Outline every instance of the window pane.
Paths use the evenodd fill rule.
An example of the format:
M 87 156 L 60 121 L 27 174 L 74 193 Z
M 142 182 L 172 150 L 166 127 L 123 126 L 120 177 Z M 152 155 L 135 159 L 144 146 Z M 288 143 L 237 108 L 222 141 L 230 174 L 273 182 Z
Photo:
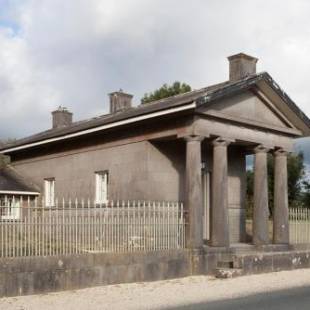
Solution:
M 47 207 L 54 206 L 54 194 L 55 180 L 52 179 L 48 180 L 49 179 L 45 180 L 45 204 Z
M 107 174 L 108 176 L 107 172 L 96 172 L 95 175 L 96 184 L 95 185 L 95 197 L 96 203 L 106 203 L 107 199 Z

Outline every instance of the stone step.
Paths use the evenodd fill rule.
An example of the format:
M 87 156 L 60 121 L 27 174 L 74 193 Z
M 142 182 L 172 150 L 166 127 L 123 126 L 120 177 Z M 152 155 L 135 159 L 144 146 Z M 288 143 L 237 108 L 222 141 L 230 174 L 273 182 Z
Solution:
M 290 245 L 284 244 L 271 244 L 269 245 L 256 246 L 255 249 L 256 247 L 256 251 L 257 250 L 265 252 L 284 252 L 288 251 L 292 249 Z
M 239 268 L 217 268 L 215 273 L 215 277 L 221 279 L 226 279 L 238 277 L 243 275 L 243 269 Z
M 217 268 L 241 268 L 243 267 L 242 263 L 242 259 L 241 261 L 238 256 L 230 256 L 230 258 L 225 260 L 226 259 L 222 259 L 217 262 Z
M 292 248 L 290 245 L 278 244 L 279 245 L 273 244 L 269 244 L 271 245 L 263 245 L 259 246 L 249 245 L 240 246 L 232 247 L 231 250 L 231 254 L 238 255 L 246 254 L 250 254 L 260 252 L 283 252 L 292 250 Z
M 234 263 L 231 259 L 227 261 L 222 261 L 222 260 L 217 262 L 217 268 L 234 268 Z
M 244 245 L 240 245 L 231 247 L 231 254 L 244 254 L 256 252 L 257 250 L 254 245 L 242 244 Z

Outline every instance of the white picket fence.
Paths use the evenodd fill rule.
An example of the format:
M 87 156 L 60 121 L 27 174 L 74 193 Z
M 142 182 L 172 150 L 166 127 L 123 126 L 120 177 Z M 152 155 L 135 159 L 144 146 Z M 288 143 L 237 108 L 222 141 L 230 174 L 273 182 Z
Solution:
M 295 244 L 305 244 L 310 243 L 310 209 L 298 207 L 299 208 L 290 208 L 289 211 L 289 223 L 290 239 L 290 243 Z
M 89 200 L 67 200 L 55 201 L 55 206 L 51 207 L 44 206 L 44 200 L 19 197 L 6 197 L 1 201 L 0 212 L 0 257 L 50 256 L 59 255 L 113 252 L 111 253 L 142 251 L 153 251 L 185 248 L 185 217 L 182 203 L 174 202 L 119 201 L 115 202 L 111 201 L 106 204 L 99 204 L 93 203 Z

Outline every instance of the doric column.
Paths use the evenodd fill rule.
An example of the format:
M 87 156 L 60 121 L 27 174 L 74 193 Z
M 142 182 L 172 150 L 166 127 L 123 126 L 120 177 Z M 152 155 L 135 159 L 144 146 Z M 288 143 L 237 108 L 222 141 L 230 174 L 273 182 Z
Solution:
M 253 223 L 253 243 L 256 245 L 264 245 L 269 243 L 268 220 L 269 215 L 268 204 L 268 185 L 267 162 L 267 153 L 270 150 L 259 144 L 254 150 L 255 151 L 254 170 L 254 200 Z
M 228 210 L 228 179 L 227 172 L 228 168 L 227 153 L 227 147 L 229 144 L 231 142 L 221 138 L 218 138 L 213 141 L 213 159 L 212 182 L 212 193 L 211 197 L 212 201 L 211 214 L 211 245 L 217 247 L 229 247 L 229 233 Z
M 277 244 L 289 244 L 289 233 L 288 210 L 288 204 L 287 169 L 287 153 L 282 148 L 274 152 L 274 203 L 273 226 L 273 242 Z
M 187 242 L 188 247 L 195 249 L 201 248 L 203 245 L 203 209 L 202 194 L 201 171 L 202 164 L 201 159 L 201 141 L 205 138 L 200 136 L 189 136 L 185 137 L 186 143 L 186 206 L 189 212 L 189 226 L 187 232 L 188 239 Z

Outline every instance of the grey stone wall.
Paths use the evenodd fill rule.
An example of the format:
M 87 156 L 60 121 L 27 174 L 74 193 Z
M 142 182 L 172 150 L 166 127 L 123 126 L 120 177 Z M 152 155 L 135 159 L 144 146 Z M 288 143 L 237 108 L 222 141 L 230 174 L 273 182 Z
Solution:
M 298 251 L 270 252 L 257 252 L 252 254 L 234 255 L 227 249 L 223 250 L 205 247 L 204 249 L 192 251 L 184 250 L 114 254 L 109 253 L 43 257 L 5 258 L 0 259 L 0 297 L 36 294 L 56 291 L 77 289 L 102 285 L 159 280 L 177 278 L 192 275 L 215 274 L 219 262 L 233 261 L 234 268 L 240 268 L 243 274 L 252 274 L 285 270 L 291 270 L 299 268 L 310 268 L 310 250 Z
M 274 252 L 268 253 L 258 253 L 245 255 L 241 255 L 234 258 L 234 265 L 239 266 L 243 269 L 243 274 L 257 274 L 271 272 L 276 272 L 286 270 L 292 270 L 297 269 L 310 268 L 310 253 L 308 249 L 303 251 Z
M 53 257 L 32 257 L 8 259 L 0 259 L 0 297 L 35 294 L 55 291 L 76 289 L 94 286 L 121 283 L 131 282 L 152 281 L 173 278 L 183 277 L 191 274 L 192 266 L 192 262 L 190 252 L 186 251 L 165 251 L 161 252 L 114 254 L 90 254 Z
M 18 172 L 41 188 L 41 192 L 44 193 L 44 179 L 53 177 L 55 180 L 55 194 L 59 199 L 63 198 L 90 198 L 93 202 L 95 191 L 95 171 L 109 171 L 108 199 L 145 199 L 145 189 L 147 185 L 147 142 L 135 143 L 100 149 L 71 152 L 69 153 L 63 152 L 42 156 L 22 162 L 14 162 L 12 163 Z
M 160 200 L 165 199 L 169 201 L 184 201 L 185 177 L 185 145 L 184 141 L 175 141 L 151 143 L 148 146 L 148 165 L 147 163 L 148 179 L 149 184 L 147 187 L 149 200 Z
M 77 289 L 95 286 L 123 283 L 153 281 L 177 278 L 193 275 L 214 274 L 218 261 L 226 257 L 227 252 L 209 251 L 205 249 L 199 250 L 178 250 L 134 253 L 121 253 L 117 254 L 109 253 L 43 257 L 5 258 L 0 259 L 0 297 L 36 294 L 56 291 Z
M 185 162 L 182 142 L 175 142 L 153 143 L 146 141 L 141 142 L 120 144 L 116 146 L 106 147 L 104 143 L 97 145 L 97 149 L 91 150 L 87 149 L 77 150 L 70 152 L 61 152 L 40 156 L 36 158 L 20 161 L 13 161 L 12 164 L 18 172 L 41 188 L 42 194 L 44 191 L 44 178 L 55 178 L 55 194 L 59 199 L 66 198 L 86 198 L 94 199 L 95 191 L 95 171 L 109 171 L 108 192 L 108 199 L 135 200 L 159 200 L 178 201 L 183 199 L 183 179 Z

